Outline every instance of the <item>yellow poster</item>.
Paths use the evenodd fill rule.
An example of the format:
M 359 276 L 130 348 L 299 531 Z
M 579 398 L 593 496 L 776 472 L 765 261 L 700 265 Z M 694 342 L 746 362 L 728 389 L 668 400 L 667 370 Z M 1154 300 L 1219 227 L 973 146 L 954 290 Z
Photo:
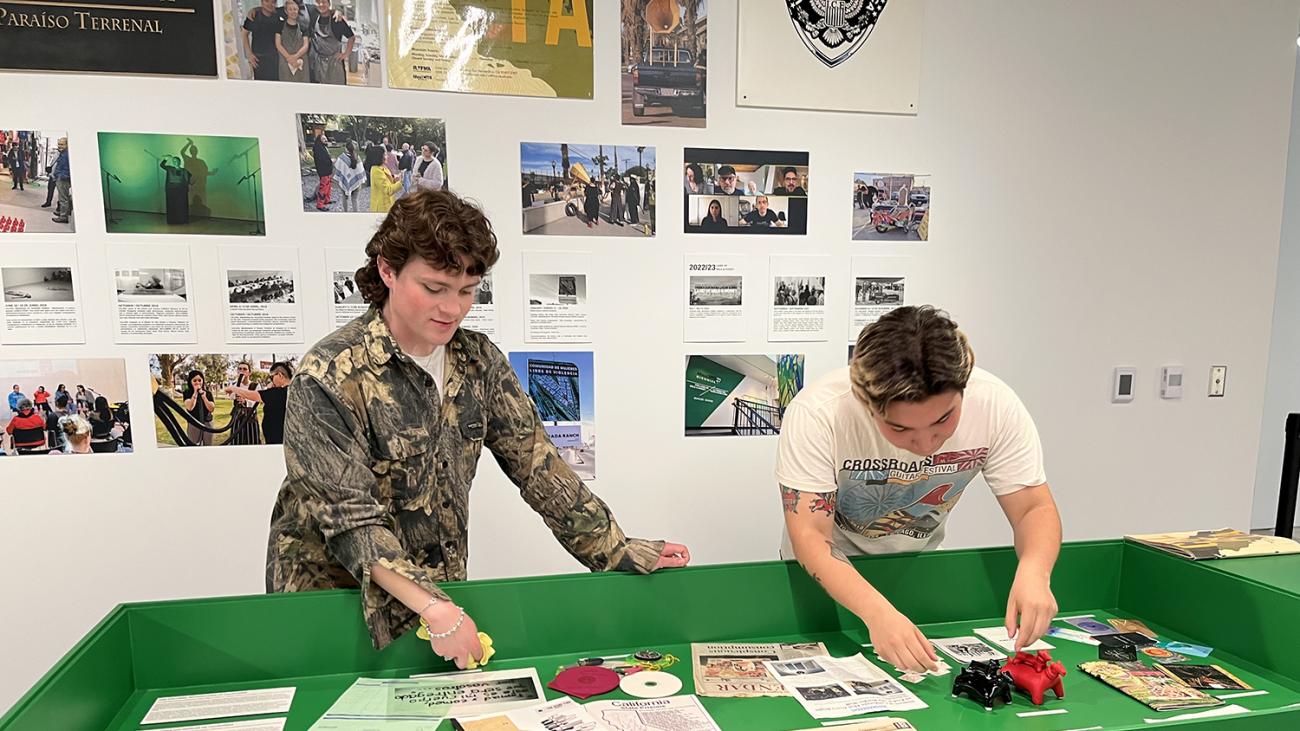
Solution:
M 592 0 L 393 0 L 387 3 L 388 85 L 393 88 L 476 93 L 590 99 L 593 91 Z

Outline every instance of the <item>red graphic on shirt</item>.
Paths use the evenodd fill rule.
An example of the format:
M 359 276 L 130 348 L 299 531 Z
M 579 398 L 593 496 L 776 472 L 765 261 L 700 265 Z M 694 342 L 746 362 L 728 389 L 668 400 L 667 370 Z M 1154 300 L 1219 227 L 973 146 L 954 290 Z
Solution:
M 946 483 L 935 488 L 919 499 L 916 504 L 931 506 L 942 505 L 946 500 L 946 493 L 954 487 L 954 483 Z
M 937 454 L 932 457 L 932 465 L 939 465 L 955 464 L 958 471 L 963 471 L 982 468 L 987 459 L 990 450 L 986 447 L 949 452 Z

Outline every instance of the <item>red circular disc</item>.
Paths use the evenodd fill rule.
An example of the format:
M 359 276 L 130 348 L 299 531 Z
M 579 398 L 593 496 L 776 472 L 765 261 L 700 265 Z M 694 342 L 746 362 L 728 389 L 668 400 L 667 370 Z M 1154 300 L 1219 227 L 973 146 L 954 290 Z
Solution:
M 609 692 L 619 687 L 620 675 L 611 669 L 597 666 L 581 666 L 564 669 L 547 685 L 553 689 L 581 699 Z

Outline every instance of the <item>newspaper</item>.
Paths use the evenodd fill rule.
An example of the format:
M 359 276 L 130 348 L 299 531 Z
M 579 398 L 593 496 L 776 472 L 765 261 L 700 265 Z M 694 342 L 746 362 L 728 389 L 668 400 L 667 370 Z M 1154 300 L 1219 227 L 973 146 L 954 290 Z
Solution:
M 926 708 L 926 704 L 886 673 L 859 654 L 851 657 L 837 659 L 825 655 L 801 659 L 763 662 L 765 666 L 815 719 L 834 718 L 883 711 L 899 711 Z
M 764 661 L 788 660 L 828 654 L 822 643 L 783 644 L 779 643 L 692 643 L 691 647 L 694 684 L 698 695 L 706 697 L 755 697 L 772 696 L 781 697 L 790 695 L 779 681 L 773 677 L 763 665 Z
M 1224 705 L 1222 701 L 1188 686 L 1156 669 L 1148 668 L 1138 662 L 1120 662 L 1092 661 L 1083 663 L 1079 666 L 1082 671 L 1099 679 L 1105 683 L 1157 711 L 1180 710 Z
M 680 695 L 656 699 L 603 701 L 587 703 L 585 707 L 597 720 L 614 731 L 719 731 L 718 727 L 694 695 Z
M 1237 529 L 1224 529 L 1124 536 L 1124 538 L 1176 555 L 1193 560 L 1246 557 L 1300 553 L 1300 543 L 1286 538 L 1271 536 L 1246 534 Z

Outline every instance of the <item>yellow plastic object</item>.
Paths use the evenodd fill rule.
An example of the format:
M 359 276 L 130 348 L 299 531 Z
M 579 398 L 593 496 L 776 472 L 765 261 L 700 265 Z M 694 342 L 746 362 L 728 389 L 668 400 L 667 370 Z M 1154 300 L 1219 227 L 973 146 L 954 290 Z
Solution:
M 494 655 L 495 651 L 492 638 L 484 632 L 480 631 L 478 635 L 483 651 L 482 659 L 476 662 L 471 655 L 466 669 L 477 669 L 485 666 Z M 417 637 L 428 642 L 431 638 L 427 623 L 421 618 L 420 624 L 417 630 Z

